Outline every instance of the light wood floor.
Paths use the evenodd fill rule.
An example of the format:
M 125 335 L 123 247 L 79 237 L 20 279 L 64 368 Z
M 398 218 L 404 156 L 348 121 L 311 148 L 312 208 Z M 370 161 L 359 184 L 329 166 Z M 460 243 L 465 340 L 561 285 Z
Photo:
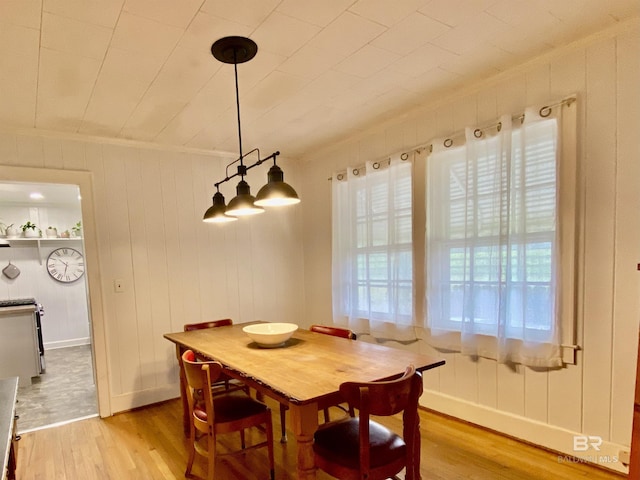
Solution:
M 182 431 L 180 403 L 175 400 L 104 419 L 94 418 L 49 429 L 25 433 L 20 440 L 17 477 L 22 480 L 92 480 L 96 479 L 145 480 L 184 478 L 186 459 L 186 443 Z M 571 480 L 578 479 L 601 480 L 619 480 L 625 477 L 582 464 L 558 463 L 557 455 L 427 411 L 421 411 L 422 449 L 422 476 L 424 480 L 453 480 L 462 479 L 485 480 Z M 239 457 L 226 457 L 217 462 L 218 477 L 222 480 L 256 480 L 268 478 L 268 467 L 265 448 L 248 452 Z M 276 442 L 276 479 L 281 480 L 295 480 L 295 442 L 292 438 L 286 446 Z M 279 431 L 278 407 L 274 404 L 274 432 Z M 228 446 L 227 442 L 240 442 L 235 436 L 229 436 L 220 447 Z M 327 480 L 332 478 L 319 471 L 317 480 Z M 197 473 L 202 474 L 203 463 L 196 461 Z M 393 418 L 388 426 L 398 428 L 399 421 Z

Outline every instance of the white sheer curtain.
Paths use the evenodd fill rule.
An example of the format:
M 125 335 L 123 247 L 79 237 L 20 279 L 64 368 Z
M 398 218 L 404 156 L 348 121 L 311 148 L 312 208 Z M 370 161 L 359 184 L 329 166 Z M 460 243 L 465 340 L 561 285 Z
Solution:
M 427 161 L 427 318 L 432 344 L 470 355 L 540 367 L 561 366 L 560 330 L 557 312 L 559 287 L 558 276 L 559 254 L 557 229 L 558 179 L 558 123 L 556 118 L 542 118 L 535 109 L 526 109 L 523 124 L 512 125 L 511 116 L 502 116 L 498 128 L 480 133 L 479 129 L 467 128 L 464 145 L 436 149 Z
M 378 339 L 415 340 L 413 306 L 412 223 L 412 165 L 410 160 L 403 161 L 397 158 L 391 160 L 389 166 L 382 166 L 377 162 L 368 162 L 365 168 L 351 169 L 345 174 L 332 176 L 332 294 L 334 323 L 348 327 L 360 334 L 370 334 Z

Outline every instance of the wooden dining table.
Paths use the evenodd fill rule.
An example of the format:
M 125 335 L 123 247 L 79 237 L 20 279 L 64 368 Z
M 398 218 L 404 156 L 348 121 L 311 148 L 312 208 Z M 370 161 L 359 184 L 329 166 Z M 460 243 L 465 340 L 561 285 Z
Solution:
M 189 348 L 201 356 L 221 362 L 229 376 L 240 380 L 258 392 L 288 406 L 291 416 L 291 427 L 297 443 L 297 479 L 310 480 L 317 478 L 312 445 L 314 434 L 318 427 L 318 411 L 342 402 L 339 392 L 340 384 L 347 381 L 364 382 L 384 380 L 403 373 L 408 365 L 413 365 L 420 372 L 443 365 L 445 360 L 408 351 L 365 342 L 345 339 L 299 329 L 279 348 L 261 348 L 241 330 L 246 324 L 235 325 L 184 332 L 168 333 L 163 336 L 175 344 L 178 352 Z

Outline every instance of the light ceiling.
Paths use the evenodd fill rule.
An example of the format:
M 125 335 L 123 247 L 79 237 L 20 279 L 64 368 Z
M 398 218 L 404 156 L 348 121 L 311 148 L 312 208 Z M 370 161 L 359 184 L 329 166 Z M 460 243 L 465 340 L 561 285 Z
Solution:
M 0 124 L 233 152 L 237 152 L 237 130 L 232 66 L 217 62 L 210 54 L 211 43 L 225 35 L 250 36 L 260 46 L 255 60 L 238 66 L 244 150 L 259 147 L 265 155 L 279 149 L 285 157 L 296 157 L 336 141 L 405 110 L 426 103 L 468 83 L 492 75 L 528 59 L 639 14 L 639 0 L 123 0 L 1 0 L 0 5 Z
M 79 208 L 80 202 L 79 188 L 75 185 L 53 184 L 37 184 L 14 182 L 8 182 L 6 183 L 0 183 L 0 206 L 7 206 L 11 205 L 18 206 L 56 206 L 66 208 Z

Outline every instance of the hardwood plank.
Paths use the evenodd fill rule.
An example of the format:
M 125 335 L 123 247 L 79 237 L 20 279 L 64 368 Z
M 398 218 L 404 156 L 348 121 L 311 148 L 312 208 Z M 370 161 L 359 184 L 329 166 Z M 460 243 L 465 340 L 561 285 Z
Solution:
M 93 418 L 49 429 L 25 433 L 21 439 L 17 475 L 22 480 L 50 479 L 69 480 L 135 479 L 156 480 L 183 478 L 187 455 L 187 442 L 182 433 L 180 400 L 176 399 L 103 419 Z M 476 480 L 537 480 L 544 479 L 565 480 L 585 479 L 594 480 L 620 480 L 623 476 L 581 463 L 559 462 L 558 455 L 445 416 L 421 409 L 422 464 L 421 473 L 425 480 L 459 480 L 472 478 Z M 259 449 L 234 457 L 221 458 L 216 466 L 220 478 L 227 480 L 258 480 L 266 477 L 266 451 Z M 284 445 L 276 442 L 276 480 L 295 480 L 296 445 L 294 441 Z M 220 449 L 224 451 L 237 447 L 239 441 L 235 434 L 221 438 Z M 381 421 L 399 432 L 401 420 L 392 416 Z M 206 466 L 202 460 L 196 460 L 195 474 L 202 475 Z M 252 432 L 248 437 L 249 443 L 263 434 Z M 318 472 L 318 480 L 331 480 L 328 475 Z M 274 429 L 279 427 L 279 417 L 274 414 Z M 267 399 L 273 411 L 277 412 L 277 405 Z M 337 409 L 332 418 L 338 418 Z

